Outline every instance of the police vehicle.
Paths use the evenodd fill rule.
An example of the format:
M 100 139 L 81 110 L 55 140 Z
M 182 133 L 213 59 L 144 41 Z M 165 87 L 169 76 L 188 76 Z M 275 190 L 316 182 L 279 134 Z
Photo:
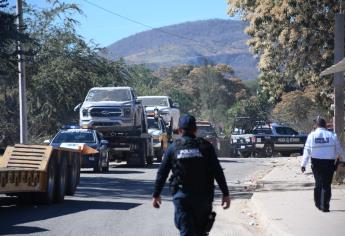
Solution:
M 302 154 L 307 135 L 301 134 L 290 127 L 277 123 L 269 123 L 265 121 L 254 121 L 247 117 L 240 117 L 235 119 L 235 127 L 231 136 L 231 145 L 235 153 L 243 157 L 255 156 L 262 157 L 270 157 L 274 155 L 274 153 L 279 152 L 283 156 L 289 156 L 293 153 Z
M 56 134 L 52 140 L 46 140 L 43 142 L 55 147 L 61 147 L 59 146 L 67 147 L 70 145 L 85 144 L 92 148 L 96 149 L 98 152 L 97 154 L 83 155 L 81 163 L 81 168 L 93 168 L 93 172 L 107 172 L 109 169 L 108 144 L 108 141 L 103 139 L 102 135 L 98 132 L 94 130 L 90 129 L 80 129 L 79 126 L 63 126 L 61 130 Z
M 220 144 L 219 143 L 219 139 L 215 130 L 215 129 L 209 121 L 198 121 L 196 122 L 197 130 L 196 136 L 199 137 L 203 138 L 208 141 L 212 144 L 216 152 L 218 152 Z

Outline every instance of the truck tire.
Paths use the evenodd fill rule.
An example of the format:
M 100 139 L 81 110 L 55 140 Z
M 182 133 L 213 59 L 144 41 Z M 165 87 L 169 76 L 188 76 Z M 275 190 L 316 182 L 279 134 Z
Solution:
M 162 160 L 163 152 L 163 148 L 158 149 L 155 153 L 155 156 L 158 162 L 161 162 Z M 163 143 L 160 145 L 163 146 Z
M 262 157 L 272 157 L 274 153 L 274 148 L 273 144 L 269 143 L 266 143 L 263 148 L 262 153 Z
M 72 157 L 71 165 L 69 165 L 69 167 L 67 171 L 67 178 L 66 191 L 66 195 L 74 195 L 75 192 L 77 187 L 78 179 L 78 169 L 79 165 L 78 164 L 79 156 L 77 157 Z
M 102 172 L 102 165 L 101 154 L 98 158 L 98 160 L 96 164 L 93 168 L 93 172 L 98 173 Z
M 106 167 L 102 167 L 102 172 L 109 172 L 109 154 L 107 153 L 106 163 Z
M 58 202 L 58 203 L 63 201 L 66 193 L 67 167 L 67 161 L 65 157 L 63 156 L 61 156 L 60 162 L 58 166 L 57 164 L 57 177 L 55 181 L 56 187 L 55 197 L 55 201 Z
M 281 155 L 284 157 L 291 157 L 289 156 L 293 153 L 289 152 L 281 152 Z
M 242 151 L 239 152 L 241 157 L 248 158 L 251 156 L 251 152 L 240 152 Z
M 146 147 L 144 142 L 142 140 L 140 144 L 140 149 L 138 150 L 139 152 L 139 165 L 140 167 L 144 167 L 146 162 L 147 156 Z
M 153 158 L 154 160 L 153 156 L 151 156 L 147 155 L 146 157 L 146 161 L 147 165 L 152 165 L 153 163 Z
M 54 156 L 50 158 L 47 169 L 47 174 L 45 192 L 35 193 L 34 197 L 34 201 L 39 204 L 51 204 L 54 202 L 56 189 L 56 179 L 57 175 L 56 174 L 56 170 L 57 166 L 55 156 Z

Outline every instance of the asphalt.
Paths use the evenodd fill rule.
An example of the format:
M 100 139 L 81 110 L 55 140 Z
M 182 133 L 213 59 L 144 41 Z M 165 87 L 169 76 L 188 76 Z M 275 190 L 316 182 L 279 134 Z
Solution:
M 266 235 L 283 236 L 291 235 L 296 236 L 306 236 L 310 235 L 315 236 L 324 235 L 337 236 L 341 236 L 345 235 L 344 225 L 345 215 L 345 185 L 332 185 L 332 199 L 330 205 L 330 213 L 325 213 L 320 211 L 314 206 L 313 197 L 314 179 L 309 166 L 306 172 L 302 174 L 299 167 L 300 159 L 299 157 L 285 159 L 276 159 L 273 169 L 263 178 L 257 182 L 257 188 L 251 200 L 251 205 L 258 219 L 260 225 Z
M 159 163 L 143 168 L 130 168 L 122 164 L 111 167 L 109 173 L 94 174 L 89 170 L 83 170 L 80 184 L 74 197 L 67 197 L 63 203 L 49 206 L 26 204 L 22 204 L 13 198 L 0 195 L 0 235 L 86 235 L 108 235 L 131 236 L 136 235 L 161 236 L 179 235 L 173 223 L 173 216 L 174 210 L 170 195 L 166 187 L 163 193 L 163 203 L 160 209 L 154 209 L 151 205 L 151 197 L 156 173 Z M 217 188 L 214 207 L 218 214 L 215 225 L 211 232 L 210 236 L 239 235 L 258 235 L 258 228 L 249 224 L 253 219 L 252 214 L 248 206 L 254 190 L 257 173 L 265 173 L 273 166 L 270 159 L 260 159 L 220 158 L 230 189 L 233 200 L 230 210 L 223 210 L 220 206 L 220 192 Z

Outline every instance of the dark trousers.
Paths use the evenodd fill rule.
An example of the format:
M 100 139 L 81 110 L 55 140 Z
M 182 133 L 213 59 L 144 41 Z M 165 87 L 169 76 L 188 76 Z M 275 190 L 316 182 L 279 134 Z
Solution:
M 333 175 L 333 174 L 335 170 L 334 160 L 327 160 L 312 158 L 311 163 L 312 161 L 312 170 L 314 175 L 315 181 L 314 196 L 315 206 L 322 210 L 329 210 L 330 205 L 331 193 L 331 186 Z
M 202 236 L 207 235 L 204 229 L 207 223 L 209 214 L 212 212 L 212 202 L 207 198 L 203 196 L 193 195 L 188 194 L 181 192 L 183 191 L 179 191 L 173 196 L 173 200 L 175 208 L 175 216 L 174 218 L 175 222 L 175 226 L 180 230 L 180 236 Z

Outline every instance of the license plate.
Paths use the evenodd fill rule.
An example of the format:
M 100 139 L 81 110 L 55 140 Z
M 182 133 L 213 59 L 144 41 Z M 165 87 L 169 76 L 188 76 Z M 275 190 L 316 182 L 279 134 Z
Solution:
M 243 146 L 240 146 L 241 149 L 245 149 L 245 146 L 241 145 Z
M 90 162 L 91 161 L 94 161 L 96 159 L 93 157 L 89 157 Z

